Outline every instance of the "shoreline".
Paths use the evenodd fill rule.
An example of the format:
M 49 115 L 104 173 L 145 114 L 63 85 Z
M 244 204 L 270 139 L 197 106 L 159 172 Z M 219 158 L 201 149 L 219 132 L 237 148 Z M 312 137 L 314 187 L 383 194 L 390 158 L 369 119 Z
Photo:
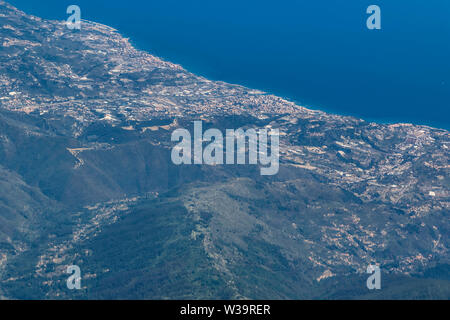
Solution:
M 85 20 L 92 23 L 100 24 L 108 28 L 111 28 L 123 37 L 128 39 L 130 43 L 136 50 L 144 52 L 157 58 L 169 63 L 176 64 L 188 72 L 208 80 L 216 82 L 221 82 L 232 85 L 240 86 L 249 89 L 263 92 L 268 95 L 272 95 L 293 103 L 300 107 L 303 107 L 310 110 L 322 112 L 338 116 L 347 117 L 351 117 L 359 119 L 369 123 L 373 123 L 385 125 L 396 125 L 394 124 L 420 126 L 427 127 L 439 130 L 450 131 L 450 124 L 448 129 L 443 125 L 434 125 L 430 123 L 419 123 L 404 121 L 399 121 L 387 118 L 371 118 L 356 114 L 338 112 L 338 111 L 321 106 L 302 103 L 298 98 L 291 97 L 285 94 L 278 93 L 265 89 L 258 88 L 244 83 L 236 83 L 220 79 L 216 79 L 205 74 L 202 71 L 172 60 L 170 57 L 157 54 L 153 50 L 133 39 L 131 35 L 126 34 L 119 29 L 97 22 Z
M 439 130 L 450 131 L 450 125 L 446 126 L 446 125 L 429 121 L 426 123 L 419 123 L 407 121 L 397 120 L 389 118 L 373 118 L 358 114 L 351 113 L 347 113 L 315 104 L 301 102 L 299 98 L 295 98 L 286 94 L 276 92 L 276 90 L 263 89 L 244 83 L 235 83 L 231 81 L 227 81 L 222 79 L 217 79 L 198 69 L 192 66 L 183 64 L 175 61 L 171 58 L 157 53 L 146 44 L 134 39 L 132 35 L 130 35 L 116 27 L 114 27 L 104 23 L 85 19 L 81 19 L 82 22 L 99 25 L 112 32 L 115 32 L 125 39 L 127 39 L 132 47 L 137 50 L 143 52 L 168 63 L 177 65 L 187 72 L 211 81 L 218 82 L 222 82 L 231 85 L 240 86 L 247 89 L 264 92 L 264 94 L 271 95 L 283 99 L 296 105 L 314 111 L 322 112 L 333 115 L 345 117 L 351 117 L 362 120 L 369 123 L 374 123 L 384 125 L 394 125 L 396 124 L 420 126 L 427 127 Z M 38 17 L 33 14 L 27 13 L 11 4 L 7 1 L 3 1 L 8 5 L 13 7 L 20 11 L 32 16 L 43 19 L 65 23 L 65 20 L 55 20 Z

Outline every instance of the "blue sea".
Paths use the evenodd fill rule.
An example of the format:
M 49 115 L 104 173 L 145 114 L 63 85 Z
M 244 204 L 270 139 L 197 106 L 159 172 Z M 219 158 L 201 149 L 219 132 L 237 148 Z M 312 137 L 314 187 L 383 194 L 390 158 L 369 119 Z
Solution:
M 308 107 L 345 115 L 352 115 L 376 122 L 408 122 L 450 129 L 450 0 L 315 0 L 279 1 L 253 0 L 150 0 L 146 1 L 88 0 L 10 0 L 9 2 L 25 12 L 51 19 L 66 20 L 66 7 L 74 3 L 80 6 L 83 19 L 92 20 L 115 27 L 139 48 L 178 64 L 195 73 L 214 80 L 221 80 L 267 91 L 294 101 Z M 366 27 L 367 7 L 374 4 L 381 8 L 381 30 L 370 30 Z

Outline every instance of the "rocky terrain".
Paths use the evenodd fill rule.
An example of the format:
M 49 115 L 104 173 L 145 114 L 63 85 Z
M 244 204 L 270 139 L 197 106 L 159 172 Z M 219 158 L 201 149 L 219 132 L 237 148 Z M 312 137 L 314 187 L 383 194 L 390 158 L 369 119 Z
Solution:
M 449 159 L 450 137 L 449 131 L 408 124 L 378 124 L 308 109 L 267 93 L 196 76 L 179 66 L 137 50 L 113 28 L 83 20 L 81 30 L 69 30 L 62 21 L 49 21 L 28 15 L 0 0 L 0 298 L 151 299 L 189 298 L 271 298 L 284 299 L 315 298 L 450 298 L 449 253 L 450 164 Z M 178 127 L 191 128 L 194 120 L 201 120 L 206 128 L 272 128 L 280 130 L 280 171 L 276 176 L 261 177 L 258 168 L 249 165 L 177 166 L 170 161 L 171 132 Z M 383 290 L 373 293 L 365 288 L 366 268 L 371 263 L 379 264 L 383 271 Z M 75 292 L 67 289 L 65 268 L 74 263 L 83 270 L 83 289 Z

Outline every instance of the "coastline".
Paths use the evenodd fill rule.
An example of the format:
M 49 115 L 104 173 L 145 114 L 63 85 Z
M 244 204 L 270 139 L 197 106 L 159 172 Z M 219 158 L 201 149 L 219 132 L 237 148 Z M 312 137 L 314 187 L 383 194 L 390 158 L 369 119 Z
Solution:
M 90 20 L 82 19 L 83 22 L 90 23 L 96 25 L 100 25 L 109 30 L 117 33 L 124 38 L 128 39 L 129 42 L 136 50 L 144 52 L 165 62 L 179 66 L 188 72 L 208 80 L 216 82 L 220 82 L 232 85 L 236 85 L 251 90 L 255 90 L 263 92 L 268 95 L 272 95 L 293 103 L 300 107 L 315 111 L 322 112 L 333 115 L 345 117 L 351 117 L 362 120 L 366 122 L 386 125 L 401 124 L 410 124 L 410 125 L 427 127 L 440 130 L 450 131 L 450 125 L 440 124 L 433 121 L 427 121 L 419 123 L 412 121 L 405 121 L 392 118 L 374 118 L 351 112 L 345 112 L 314 103 L 307 103 L 303 102 L 299 99 L 288 94 L 273 90 L 254 86 L 248 83 L 242 82 L 232 82 L 222 79 L 218 79 L 210 75 L 206 72 L 191 65 L 187 65 L 179 62 L 170 57 L 159 54 L 146 43 L 135 39 L 133 35 L 129 34 L 117 27 L 113 27 L 107 24 Z M 26 12 L 24 13 L 38 18 L 42 18 Z M 65 20 L 53 20 L 64 24 Z M 6 5 L 15 6 L 6 1 Z M 16 8 L 20 11 L 25 12 L 18 8 Z
M 392 118 L 374 118 L 368 117 L 358 114 L 340 112 L 337 110 L 314 104 L 305 103 L 296 98 L 292 97 L 288 95 L 267 89 L 252 86 L 252 85 L 244 83 L 237 83 L 231 82 L 221 79 L 217 79 L 192 66 L 185 65 L 177 61 L 173 61 L 171 58 L 157 53 L 146 44 L 142 44 L 130 35 L 123 32 L 121 30 L 102 23 L 94 22 L 96 21 L 84 20 L 91 23 L 99 24 L 113 30 L 123 37 L 128 39 L 129 42 L 136 50 L 144 52 L 168 63 L 174 64 L 179 66 L 188 72 L 208 80 L 210 81 L 227 83 L 227 84 L 240 86 L 252 90 L 261 91 L 268 95 L 272 95 L 293 103 L 300 107 L 301 107 L 311 110 L 344 117 L 351 117 L 359 119 L 369 123 L 373 123 L 385 125 L 393 125 L 397 124 L 402 125 L 409 125 L 427 127 L 439 130 L 450 131 L 450 124 L 447 129 L 444 124 L 439 125 L 431 123 L 434 121 L 429 121 L 426 123 L 418 123 L 406 121 L 399 121 Z

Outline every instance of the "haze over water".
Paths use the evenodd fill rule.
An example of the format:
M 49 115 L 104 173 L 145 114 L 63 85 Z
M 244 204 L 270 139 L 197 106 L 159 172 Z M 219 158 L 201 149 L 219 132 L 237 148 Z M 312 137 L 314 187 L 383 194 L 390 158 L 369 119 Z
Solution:
M 450 129 L 450 1 L 440 0 L 348 0 L 274 1 L 258 0 L 197 1 L 166 0 L 162 1 L 74 0 L 46 0 L 40 1 L 12 0 L 8 1 L 25 12 L 45 18 L 63 20 L 67 19 L 66 8 L 72 4 L 80 5 L 82 12 L 82 18 L 106 24 L 116 28 L 139 48 L 170 61 L 180 64 L 188 70 L 211 79 L 235 83 L 263 90 L 288 98 L 308 107 L 345 115 L 351 115 L 379 122 L 409 122 Z M 366 29 L 367 7 L 373 4 L 380 6 L 382 13 L 382 30 L 370 30 Z

